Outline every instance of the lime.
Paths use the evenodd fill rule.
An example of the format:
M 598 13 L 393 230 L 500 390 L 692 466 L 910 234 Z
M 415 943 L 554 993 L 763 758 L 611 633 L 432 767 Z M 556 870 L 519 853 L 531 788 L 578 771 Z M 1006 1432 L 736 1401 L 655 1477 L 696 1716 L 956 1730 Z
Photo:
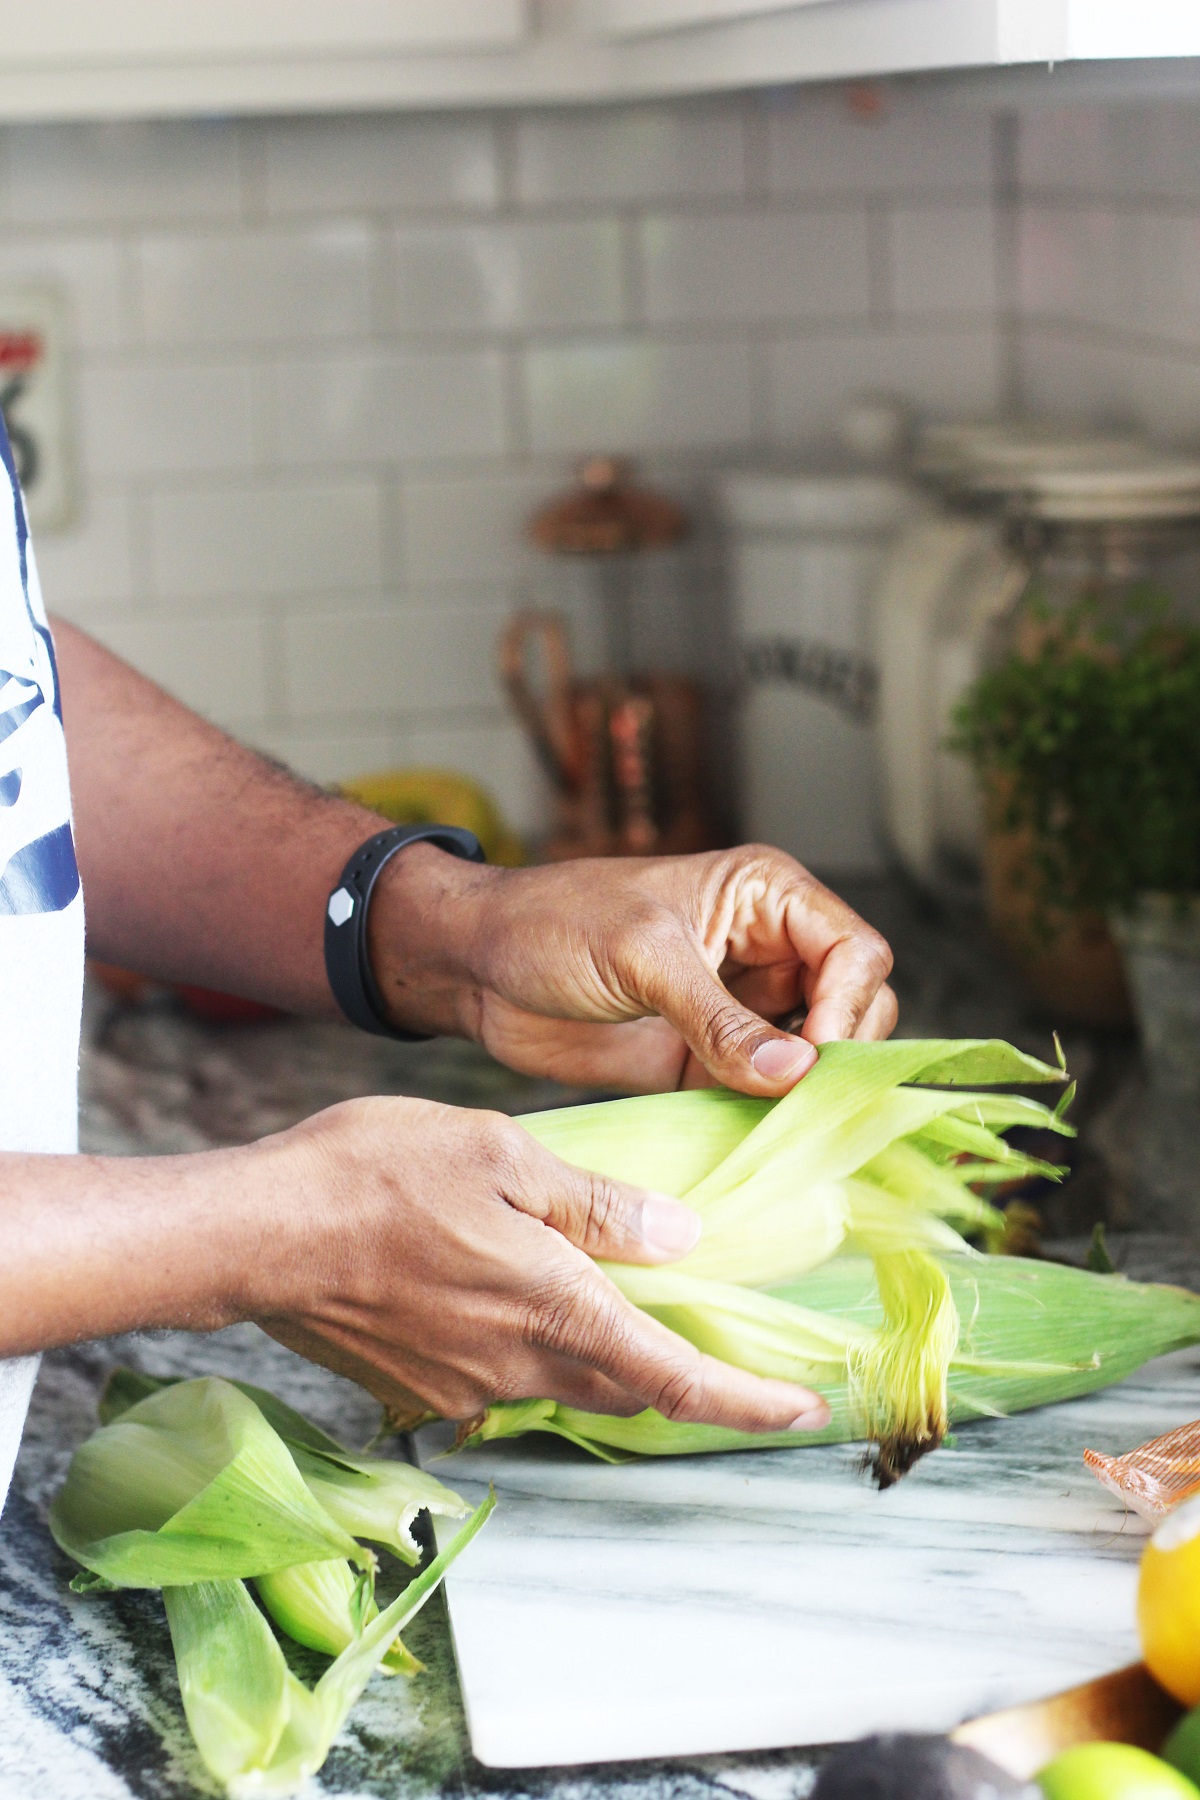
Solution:
M 1190 1779 L 1200 1785 L 1200 1708 L 1196 1708 L 1182 1719 L 1167 1739 L 1162 1750 L 1163 1758 Z
M 1100 1742 L 1079 1745 L 1065 1752 L 1044 1768 L 1036 1779 L 1046 1800 L 1200 1800 L 1200 1790 L 1177 1770 L 1146 1751 L 1130 1745 Z

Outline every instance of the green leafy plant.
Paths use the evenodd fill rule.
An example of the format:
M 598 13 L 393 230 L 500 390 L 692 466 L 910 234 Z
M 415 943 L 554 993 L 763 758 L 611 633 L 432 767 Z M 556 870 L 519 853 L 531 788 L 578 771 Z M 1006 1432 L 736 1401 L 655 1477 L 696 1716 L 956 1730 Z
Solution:
M 951 746 L 970 757 L 988 788 L 996 826 L 1028 836 L 1037 907 L 1043 913 L 1128 910 L 1142 891 L 1184 894 L 1200 891 L 1200 631 L 1167 623 L 1162 602 L 1146 594 L 1114 623 L 1088 600 L 1055 619 L 1030 608 L 1032 644 L 1025 643 L 977 680 L 956 712 Z

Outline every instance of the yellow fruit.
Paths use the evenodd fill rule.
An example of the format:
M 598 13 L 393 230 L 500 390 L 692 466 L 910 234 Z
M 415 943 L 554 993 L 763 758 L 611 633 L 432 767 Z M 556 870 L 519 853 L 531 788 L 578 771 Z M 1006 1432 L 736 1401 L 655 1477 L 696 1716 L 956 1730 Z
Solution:
M 489 862 L 518 867 L 525 859 L 521 845 L 508 828 L 490 794 L 469 780 L 451 771 L 418 768 L 383 771 L 341 783 L 342 793 L 399 824 L 441 824 L 469 829 L 477 836 Z
M 1153 1677 L 1187 1708 L 1200 1703 L 1200 1495 L 1170 1514 L 1157 1530 L 1143 1553 L 1139 1580 L 1137 1614 L 1144 1659 Z
M 1173 1768 L 1145 1750 L 1121 1743 L 1095 1742 L 1074 1747 L 1058 1757 L 1038 1774 L 1037 1782 L 1046 1800 L 1197 1800 L 1200 1790 Z

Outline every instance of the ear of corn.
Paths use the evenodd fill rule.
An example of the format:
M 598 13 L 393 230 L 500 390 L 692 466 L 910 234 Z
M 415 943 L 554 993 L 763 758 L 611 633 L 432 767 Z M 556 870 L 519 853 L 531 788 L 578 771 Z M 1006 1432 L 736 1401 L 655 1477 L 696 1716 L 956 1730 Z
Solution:
M 1025 1098 L 959 1092 L 969 1082 L 1062 1081 L 1062 1073 L 997 1041 L 898 1041 L 887 1044 L 838 1043 L 822 1047 L 816 1068 L 780 1102 L 747 1101 L 715 1089 L 615 1102 L 526 1117 L 520 1121 L 539 1141 L 580 1166 L 683 1197 L 704 1219 L 704 1233 L 694 1252 L 678 1266 L 697 1276 L 758 1286 L 798 1277 L 836 1253 L 852 1230 L 857 1244 L 870 1248 L 869 1223 L 861 1196 L 856 1220 L 847 1181 L 852 1175 L 894 1191 L 906 1150 L 911 1165 L 905 1196 L 929 1213 L 980 1231 L 995 1227 L 997 1218 L 954 1171 L 948 1157 L 924 1155 L 919 1138 L 948 1118 L 970 1138 L 977 1158 L 998 1159 L 1003 1181 L 1033 1169 L 986 1127 L 993 1122 L 1032 1124 L 1062 1130 L 1051 1110 Z
M 664 1095 L 641 1096 L 521 1116 L 519 1123 L 536 1139 L 562 1159 L 613 1179 L 626 1180 L 679 1198 L 712 1172 L 772 1109 L 774 1102 L 749 1098 L 720 1088 L 670 1094 L 670 1128 L 664 1129 Z
M 687 1292 L 704 1316 L 703 1326 L 693 1328 L 686 1308 L 670 1308 L 670 1268 L 655 1270 L 654 1305 L 635 1281 L 629 1295 L 704 1349 L 721 1341 L 725 1359 L 764 1374 L 786 1374 L 790 1354 L 794 1380 L 806 1369 L 831 1407 L 831 1422 L 823 1432 L 764 1436 L 668 1421 L 649 1410 L 630 1418 L 603 1417 L 546 1402 L 494 1407 L 462 1437 L 467 1444 L 537 1430 L 559 1434 L 605 1458 L 849 1442 L 869 1436 L 870 1420 L 863 1379 L 864 1347 L 886 1330 L 885 1303 L 873 1263 L 864 1258 L 843 1256 L 780 1289 L 761 1294 L 733 1289 L 727 1301 L 715 1283 Z M 1011 1257 L 937 1255 L 960 1325 L 948 1367 L 947 1416 L 952 1424 L 1071 1399 L 1125 1378 L 1148 1360 L 1200 1341 L 1200 1296 L 1181 1289 Z M 818 1320 L 845 1330 L 846 1355 L 836 1375 L 818 1375 L 812 1348 L 823 1330 Z M 891 1373 L 904 1389 L 927 1377 L 904 1361 Z M 723 1311 L 725 1323 L 719 1341 L 711 1318 Z M 800 1315 L 794 1332 L 788 1323 L 793 1307 Z M 741 1325 L 748 1311 L 755 1316 L 752 1330 Z
M 822 1047 L 816 1068 L 780 1102 L 747 1104 L 705 1092 L 590 1107 L 524 1121 L 535 1136 L 584 1166 L 682 1195 L 704 1220 L 700 1243 L 669 1273 L 754 1289 L 799 1278 L 849 1250 L 871 1256 L 885 1318 L 853 1369 L 860 1429 L 878 1439 L 880 1476 L 894 1474 L 941 1439 L 947 1426 L 949 1365 L 958 1334 L 958 1316 L 944 1274 L 931 1254 L 966 1253 L 963 1231 L 998 1242 L 1004 1219 L 978 1191 L 1021 1176 L 1062 1176 L 1060 1167 L 1009 1147 L 999 1132 L 1017 1124 L 1069 1135 L 1061 1113 L 1026 1097 L 976 1090 L 971 1083 L 1063 1082 L 1063 1072 L 995 1041 L 901 1041 L 886 1044 L 837 1043 Z M 729 1304 L 706 1334 L 710 1344 L 728 1337 Z M 610 1268 L 612 1278 L 628 1290 L 625 1276 Z
M 274 1623 L 297 1642 L 333 1658 L 354 1642 L 379 1612 L 367 1575 L 355 1572 L 346 1561 L 331 1560 L 299 1565 L 256 1578 L 253 1586 Z M 415 1675 L 423 1667 L 398 1638 L 379 1664 L 383 1672 Z

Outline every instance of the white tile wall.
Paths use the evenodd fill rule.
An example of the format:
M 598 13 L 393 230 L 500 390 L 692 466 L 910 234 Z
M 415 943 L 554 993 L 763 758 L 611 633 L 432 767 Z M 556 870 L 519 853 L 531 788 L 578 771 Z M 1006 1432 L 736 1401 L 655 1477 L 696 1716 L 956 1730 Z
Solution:
M 188 698 L 195 706 L 222 725 L 244 733 L 267 709 L 268 681 L 265 635 L 261 621 L 241 613 L 210 615 L 199 611 L 185 618 L 102 617 L 89 621 L 89 628 L 116 653 L 137 664 L 145 673 L 169 689 L 178 690 L 180 671 L 187 669 Z
M 157 123 L 57 124 L 16 127 L 7 131 L 8 215 L 16 225 L 39 228 L 67 222 L 93 228 L 99 222 L 141 224 L 157 218 L 170 221 L 237 218 L 243 205 L 240 132 L 227 121 Z
M 881 329 L 823 331 L 806 338 L 781 340 L 771 347 L 767 368 L 771 435 L 775 440 L 797 445 L 813 455 L 831 455 L 837 452 L 837 423 L 847 395 L 858 392 L 902 400 L 923 415 L 941 419 L 994 414 L 1001 402 L 1002 382 L 998 337 L 991 324 L 966 325 L 956 322 Z
M 360 117 L 308 118 L 244 127 L 252 151 L 262 158 L 262 203 L 271 214 L 430 210 L 494 208 L 499 197 L 495 123 L 489 118 L 424 118 L 401 120 L 384 114 Z
M 196 600 L 282 598 L 379 590 L 382 579 L 383 545 L 382 499 L 378 483 L 365 477 L 316 477 L 285 482 L 234 482 L 161 491 L 151 494 L 148 519 L 150 595 L 155 599 L 183 609 Z
M 143 479 L 170 473 L 249 472 L 256 462 L 254 407 L 255 369 L 247 363 L 186 360 L 156 363 L 122 357 L 89 366 L 80 374 L 79 409 L 82 454 L 87 468 L 106 470 L 107 476 Z
M 889 195 L 991 193 L 993 184 L 992 120 L 986 109 L 938 105 L 935 98 L 908 88 L 861 90 L 849 97 L 837 90 L 798 91 L 769 96 L 758 102 L 767 116 L 770 187 L 775 193 L 817 195 L 885 194 Z
M 282 342 L 337 339 L 365 334 L 371 323 L 371 280 L 377 245 L 368 226 L 357 219 L 334 219 L 306 226 L 148 237 L 135 245 L 134 260 L 141 319 L 148 342 L 162 345 L 253 344 L 265 347 Z
M 544 819 L 547 795 L 491 676 L 495 630 L 509 607 L 555 597 L 554 572 L 521 535 L 529 515 L 589 450 L 625 450 L 696 506 L 713 468 L 732 456 L 829 453 L 848 396 L 890 392 L 937 416 L 994 411 L 1020 385 L 1033 410 L 1142 420 L 1177 442 L 1200 440 L 1200 104 L 1031 110 L 1017 121 L 1018 229 L 993 203 L 1005 172 L 992 113 L 940 99 L 935 87 L 893 86 L 507 115 L 395 116 L 12 128 L 0 134 L 0 282 L 55 283 L 71 301 L 83 518 L 39 547 L 47 596 L 191 701 L 320 780 L 417 757 L 460 767 L 487 781 L 523 827 Z M 709 537 L 702 531 L 683 580 L 701 610 L 714 592 Z M 654 605 L 645 630 L 671 636 L 671 607 Z M 705 613 L 694 644 L 721 643 L 719 623 Z
M 336 715 L 417 716 L 454 710 L 479 711 L 499 707 L 501 697 L 494 669 L 494 647 L 503 614 L 499 609 L 468 608 L 453 605 L 356 608 L 340 605 L 329 611 L 292 614 L 285 627 L 285 676 L 290 711 L 299 719 Z
M 925 316 L 935 313 L 989 316 L 997 306 L 996 221 L 992 208 L 984 203 L 965 206 L 942 202 L 894 208 L 887 221 L 887 238 L 893 301 L 898 315 Z
M 1104 199 L 1117 197 L 1191 201 L 1200 200 L 1200 110 L 1195 105 L 1169 101 L 1128 105 L 1033 109 L 1023 118 L 1018 143 L 1020 180 L 1027 192 Z
M 110 616 L 129 611 L 132 597 L 137 590 L 132 519 L 134 504 L 127 492 L 94 491 L 89 497 L 86 515 L 80 526 L 70 532 L 49 535 L 39 540 L 35 551 L 42 587 L 50 607 L 87 626 L 100 612 Z
M 535 450 L 580 455 L 601 443 L 621 453 L 649 449 L 730 449 L 748 443 L 754 434 L 751 348 L 744 339 L 713 339 L 681 342 L 638 335 L 530 349 L 523 360 L 530 446 Z
M 419 588 L 433 590 L 442 586 L 489 589 L 540 576 L 546 563 L 527 541 L 525 525 L 553 488 L 556 473 L 551 469 L 478 474 L 448 474 L 426 478 L 417 476 L 405 484 L 403 536 L 408 577 Z
M 505 364 L 493 349 L 409 353 L 380 345 L 350 352 L 286 359 L 271 370 L 277 454 L 284 464 L 327 466 L 331 462 L 357 464 L 469 456 L 498 457 L 506 451 Z
M 1020 190 L 1017 271 L 1021 318 L 1020 383 L 1026 403 L 1037 410 L 1085 421 L 1130 423 L 1181 446 L 1200 447 L 1200 104 L 1143 101 L 1122 106 L 1085 105 L 1031 111 L 1021 119 L 1018 140 Z
M 648 217 L 640 228 L 646 315 L 653 323 L 760 323 L 866 316 L 868 309 L 868 252 L 866 211 L 855 207 L 839 210 L 750 209 L 744 206 L 715 213 Z
M 517 192 L 522 201 L 536 205 L 552 202 L 589 202 L 604 206 L 664 198 L 683 199 L 744 194 L 746 179 L 746 138 L 744 109 L 724 101 L 601 109 L 557 110 L 523 118 L 516 125 Z
M 507 222 L 475 226 L 422 226 L 400 229 L 390 242 L 393 295 L 388 314 L 399 332 L 505 332 L 620 324 L 624 314 L 624 253 L 621 226 L 613 219 L 592 221 Z

